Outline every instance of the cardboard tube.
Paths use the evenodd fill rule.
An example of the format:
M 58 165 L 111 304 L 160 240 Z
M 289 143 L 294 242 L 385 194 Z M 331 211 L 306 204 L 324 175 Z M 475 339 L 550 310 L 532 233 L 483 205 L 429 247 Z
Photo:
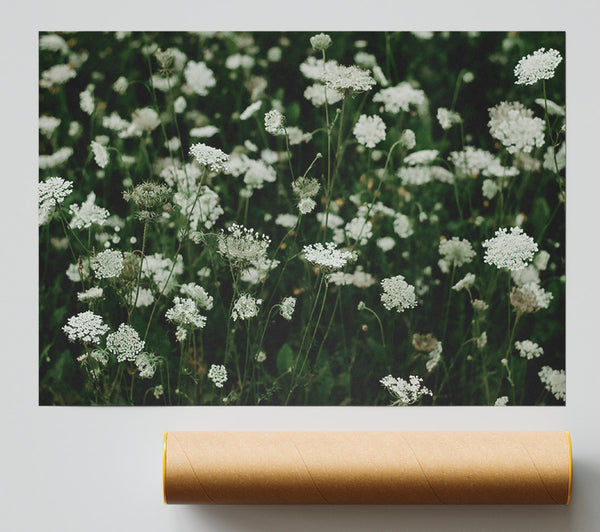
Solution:
M 572 468 L 570 436 L 568 432 L 168 432 L 164 435 L 163 458 L 163 483 L 165 504 L 193 504 L 568 504 L 570 500 Z

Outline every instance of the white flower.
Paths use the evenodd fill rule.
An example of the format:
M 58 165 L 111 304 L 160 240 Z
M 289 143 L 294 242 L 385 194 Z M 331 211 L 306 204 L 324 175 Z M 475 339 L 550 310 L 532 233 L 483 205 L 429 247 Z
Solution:
M 332 105 L 338 102 L 343 98 L 343 94 L 337 91 L 333 90 L 326 91 L 325 85 L 319 83 L 315 83 L 304 90 L 304 97 L 312 103 L 316 107 L 323 106 L 327 100 L 328 105 Z
M 548 147 L 544 155 L 543 163 L 542 164 L 543 168 L 552 172 L 561 171 L 565 169 L 566 165 L 566 144 L 563 142 L 558 150 L 554 155 L 554 148 L 551 146 Z M 554 158 L 556 155 L 556 165 Z
M 425 93 L 419 89 L 415 89 L 407 82 L 402 82 L 394 87 L 390 87 L 383 89 L 373 96 L 373 101 L 383 103 L 385 111 L 390 113 L 397 114 L 401 109 L 406 112 L 409 111 L 410 106 L 420 106 L 424 104 L 426 100 Z
M 451 111 L 446 108 L 438 108 L 437 113 L 437 118 L 440 125 L 442 129 L 446 130 L 450 129 L 453 125 L 461 123 L 462 119 L 459 113 Z
M 204 62 L 199 62 L 189 61 L 186 66 L 184 72 L 184 76 L 189 89 L 193 92 L 201 96 L 204 96 L 208 94 L 208 89 L 213 87 L 216 85 L 216 81 L 213 71 L 207 67 Z
M 396 400 L 394 404 L 405 406 L 415 403 L 424 395 L 433 395 L 431 391 L 426 387 L 422 385 L 423 379 L 417 376 L 411 375 L 410 374 L 408 382 L 400 378 L 395 378 L 389 375 L 380 380 L 380 382 Z
M 386 278 L 381 281 L 381 285 L 383 289 L 381 296 L 381 300 L 385 308 L 388 310 L 396 309 L 399 313 L 411 308 L 417 306 L 414 286 L 408 284 L 402 274 L 391 278 Z
M 389 237 L 384 237 L 377 239 L 376 243 L 379 248 L 384 252 L 385 252 L 389 251 L 395 247 L 396 243 L 395 239 L 394 238 L 387 236 Z
M 38 125 L 40 132 L 48 138 L 52 137 L 52 134 L 61 123 L 61 119 L 51 116 L 44 115 L 39 117 Z
M 542 383 L 545 385 L 546 389 L 552 393 L 556 399 L 562 400 L 566 400 L 566 377 L 565 370 L 555 370 L 548 366 L 544 366 L 539 372 L 538 374 Z
M 393 228 L 395 233 L 402 238 L 406 238 L 412 235 L 414 232 L 411 225 L 410 220 L 406 215 L 399 213 L 394 217 Z
M 50 88 L 56 85 L 62 85 L 77 76 L 75 71 L 69 64 L 58 64 L 43 72 L 42 73 L 42 78 L 40 81 L 40 86 L 44 88 Z
M 157 128 L 160 124 L 160 120 L 157 112 L 151 108 L 148 107 L 144 108 L 135 110 L 132 115 L 132 123 L 134 127 L 138 130 L 142 132 L 149 132 Z
M 482 182 L 482 192 L 483 196 L 491 200 L 497 193 L 500 190 L 497 184 L 493 180 L 487 179 Z
M 270 111 L 265 114 L 264 119 L 265 130 L 269 133 L 275 135 L 282 135 L 285 133 L 284 122 L 284 116 L 277 110 L 275 109 Z
M 212 310 L 214 302 L 214 298 L 207 293 L 205 289 L 201 286 L 194 283 L 188 283 L 182 285 L 180 289 L 180 293 L 194 300 L 198 307 L 207 310 Z
M 68 337 L 71 342 L 78 340 L 86 343 L 99 344 L 100 338 L 108 332 L 109 327 L 103 323 L 102 317 L 90 311 L 86 311 L 78 314 L 70 318 L 67 323 L 62 329 Z
M 296 226 L 298 218 L 298 216 L 291 214 L 279 214 L 276 218 L 274 222 L 277 225 L 279 225 L 285 228 L 290 229 Z
M 341 269 L 350 261 L 355 259 L 355 255 L 353 252 L 340 250 L 336 248 L 335 242 L 329 242 L 324 245 L 320 243 L 313 244 L 304 246 L 303 253 L 305 260 L 314 265 L 319 267 L 324 270 L 329 272 Z
M 157 357 L 153 354 L 145 352 L 141 352 L 134 361 L 139 372 L 139 378 L 147 378 L 149 379 L 153 377 L 156 371 L 157 363 Z
M 490 152 L 471 146 L 466 146 L 463 151 L 450 153 L 450 159 L 454 165 L 458 177 L 476 177 L 493 162 L 494 157 Z
M 311 37 L 310 40 L 311 46 L 316 50 L 321 51 L 326 49 L 332 45 L 332 40 L 330 36 L 324 33 L 320 33 Z
M 281 301 L 280 308 L 280 313 L 287 321 L 291 320 L 293 313 L 295 309 L 296 301 L 296 297 L 286 297 Z
M 520 312 L 527 313 L 531 313 L 548 308 L 553 296 L 551 292 L 547 292 L 536 283 L 531 282 L 529 283 L 515 287 L 511 290 L 510 297 L 511 304 Z
M 492 136 L 497 139 L 506 147 L 508 152 L 513 154 L 519 151 L 530 153 L 534 147 L 541 147 L 544 143 L 544 121 L 540 118 L 533 116 L 533 112 L 525 107 L 519 102 L 502 102 L 494 107 L 489 109 L 490 120 L 488 124 Z
M 266 258 L 268 247 L 271 241 L 269 237 L 251 229 L 233 223 L 226 232 L 222 230 L 218 238 L 218 252 L 223 256 L 235 262 L 242 264 L 248 264 Z
M 255 355 L 255 360 L 260 363 L 264 362 L 266 359 L 267 358 L 266 353 L 262 350 Z
M 108 335 L 106 340 L 106 344 L 108 351 L 117 357 L 117 362 L 129 361 L 134 362 L 143 349 L 145 344 L 140 338 L 138 333 L 130 326 L 125 324 L 121 324 L 116 332 Z
M 286 127 L 286 132 L 288 136 L 288 141 L 290 146 L 297 145 L 304 142 L 309 142 L 312 138 L 311 133 L 306 133 L 299 128 L 294 126 Z
M 494 406 L 507 406 L 509 400 L 507 396 L 501 396 L 497 398 L 494 404 Z
M 183 328 L 203 328 L 206 323 L 206 318 L 200 314 L 193 299 L 189 298 L 181 298 L 177 296 L 173 300 L 173 307 L 167 310 L 165 317 L 171 322 Z
M 80 106 L 83 111 L 88 115 L 92 115 L 95 109 L 94 99 L 92 94 L 90 90 L 86 89 L 87 90 L 81 92 L 79 96 L 80 96 Z
M 56 52 L 60 52 L 64 54 L 68 53 L 69 48 L 65 40 L 60 36 L 56 34 L 48 34 L 40 36 L 39 45 L 40 50 L 46 50 Z
M 100 287 L 92 287 L 86 291 L 77 293 L 77 299 L 82 302 L 87 302 L 102 298 L 103 294 L 103 289 Z
M 465 239 L 459 239 L 458 237 L 454 237 L 450 240 L 444 239 L 439 243 L 439 252 L 445 261 L 454 266 L 460 267 L 464 264 L 472 262 L 473 257 L 475 257 L 475 253 L 472 248 L 470 242 Z
M 515 342 L 515 347 L 519 352 L 520 356 L 529 360 L 542 356 L 544 352 L 543 348 L 536 343 L 529 340 Z
M 381 141 L 385 140 L 386 132 L 386 126 L 382 119 L 378 115 L 369 116 L 362 114 L 354 127 L 353 132 L 358 142 L 363 145 L 369 148 L 373 148 Z
M 555 70 L 562 60 L 562 57 L 558 51 L 554 49 L 546 51 L 545 48 L 541 48 L 532 54 L 527 55 L 520 60 L 514 69 L 514 73 L 517 78 L 515 84 L 533 85 L 540 80 L 544 80 L 553 78 L 555 74 Z
M 100 168 L 105 168 L 109 161 L 109 154 L 107 150 L 103 145 L 96 141 L 91 141 L 91 148 L 93 152 L 94 156 L 96 162 Z
M 535 256 L 534 260 L 534 264 L 536 268 L 540 271 L 545 271 L 548 266 L 548 262 L 550 258 L 550 254 L 546 251 L 542 250 Z
M 252 116 L 260 109 L 262 105 L 262 101 L 259 100 L 251 104 L 241 113 L 239 118 L 243 121 L 246 120 Z
M 316 203 L 312 198 L 306 197 L 300 200 L 298 204 L 298 208 L 301 214 L 306 215 L 304 214 L 308 214 L 313 211 L 316 206 Z
M 422 150 L 414 152 L 410 154 L 404 158 L 404 163 L 412 166 L 417 165 L 426 165 L 432 163 L 436 158 L 439 154 L 438 150 L 433 149 L 431 150 Z
M 426 363 L 426 370 L 430 373 L 439 363 L 441 359 L 442 349 L 442 342 L 439 340 L 433 350 L 428 353 L 428 359 Z
M 112 86 L 113 90 L 119 94 L 125 94 L 126 91 L 128 86 L 128 81 L 126 77 L 122 76 L 120 76 L 113 84 Z
M 526 267 L 533 257 L 539 248 L 532 238 L 525 234 L 520 227 L 512 227 L 509 233 L 505 227 L 497 230 L 494 237 L 483 242 L 482 245 L 486 250 L 484 258 L 484 262 L 488 264 L 494 265 L 500 269 L 518 270 Z
M 512 271 L 510 276 L 516 285 L 522 285 L 530 283 L 539 284 L 540 280 L 539 270 L 532 264 L 531 264 L 526 267 L 520 270 Z
M 260 305 L 262 304 L 262 299 L 257 299 L 248 294 L 242 294 L 234 303 L 231 316 L 232 315 L 233 321 L 249 319 L 258 315 Z
M 106 250 L 94 256 L 96 257 L 91 260 L 91 267 L 98 279 L 118 277 L 121 273 L 124 267 L 124 261 L 122 252 L 114 250 Z
M 452 287 L 453 290 L 458 291 L 470 288 L 474 284 L 476 277 L 473 273 L 467 273 L 464 278 L 459 281 L 453 286 Z
M 50 215 L 54 208 L 63 202 L 73 190 L 73 183 L 60 177 L 50 177 L 38 184 L 39 218 L 40 226 L 48 220 Z
M 159 399 L 164 393 L 164 389 L 163 385 L 158 385 L 154 387 L 153 394 L 156 399 Z
M 67 161 L 73 154 L 73 147 L 64 147 L 59 149 L 55 152 L 50 155 L 39 155 L 39 169 L 43 170 L 56 167 L 61 165 Z
M 413 149 L 416 144 L 416 139 L 414 131 L 410 129 L 405 129 L 402 133 L 400 137 L 400 145 L 409 150 Z
M 214 172 L 218 172 L 225 169 L 227 161 L 229 160 L 229 156 L 219 149 L 211 147 L 202 143 L 198 143 L 191 146 L 189 151 L 200 165 L 209 168 Z
M 208 374 L 208 378 L 214 383 L 217 388 L 222 388 L 228 378 L 226 369 L 224 365 L 218 365 L 212 364 L 209 370 Z
M 322 72 L 321 79 L 327 87 L 338 91 L 344 94 L 357 93 L 363 92 L 371 89 L 376 82 L 371 76 L 368 70 L 364 70 L 354 66 L 346 66 L 334 64 Z

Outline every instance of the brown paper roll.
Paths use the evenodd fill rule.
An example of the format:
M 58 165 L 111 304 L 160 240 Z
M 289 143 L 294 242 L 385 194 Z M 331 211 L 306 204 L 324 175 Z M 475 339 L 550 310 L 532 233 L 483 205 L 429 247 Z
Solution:
M 163 466 L 164 503 L 221 504 L 568 504 L 570 500 L 572 468 L 570 436 L 568 432 L 167 432 L 164 437 Z

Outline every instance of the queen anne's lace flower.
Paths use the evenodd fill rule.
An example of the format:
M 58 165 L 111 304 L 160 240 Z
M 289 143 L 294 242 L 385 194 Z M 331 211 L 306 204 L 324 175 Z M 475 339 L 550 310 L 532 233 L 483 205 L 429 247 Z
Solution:
M 316 107 L 323 106 L 327 100 L 328 105 L 332 105 L 338 102 L 343 98 L 343 94 L 337 91 L 333 90 L 326 91 L 325 85 L 319 83 L 315 83 L 304 90 L 304 97 L 312 103 Z
M 49 88 L 58 85 L 62 85 L 76 76 L 76 71 L 67 64 L 58 64 L 43 72 L 42 73 L 42 78 L 40 81 L 40 86 L 44 88 Z
M 140 131 L 145 132 L 149 132 L 157 128 L 160 124 L 160 120 L 157 112 L 153 108 L 145 107 L 147 108 L 138 109 L 133 112 L 132 117 L 132 123 L 135 128 Z
M 532 238 L 525 234 L 520 227 L 511 227 L 510 234 L 506 228 L 501 228 L 497 230 L 494 237 L 483 242 L 482 245 L 486 250 L 484 258 L 484 262 L 495 266 L 501 269 L 518 270 L 526 267 L 533 258 L 538 249 L 537 245 Z
M 246 120 L 252 116 L 260 109 L 262 105 L 262 101 L 259 100 L 251 104 L 241 113 L 239 118 L 243 121 Z
M 121 324 L 117 331 L 108 335 L 106 340 L 106 344 L 108 351 L 117 357 L 117 362 L 121 362 L 128 361 L 135 362 L 137 357 L 142 351 L 146 343 L 140 338 L 138 333 L 130 326 L 125 324 Z
M 91 148 L 94 155 L 95 161 L 100 168 L 105 168 L 109 161 L 109 154 L 107 150 L 103 145 L 96 141 L 91 141 Z
M 396 242 L 393 237 L 385 236 L 387 237 L 382 237 L 378 239 L 377 239 L 376 243 L 377 245 L 384 253 L 394 248 L 396 244 Z
M 258 314 L 260 305 L 262 304 L 262 299 L 257 299 L 248 294 L 242 294 L 236 301 L 233 306 L 232 313 L 232 317 L 234 321 L 248 319 L 254 317 Z
M 494 406 L 507 406 L 508 402 L 509 401 L 508 396 L 501 396 L 497 398 L 494 404 Z
M 124 260 L 122 252 L 114 250 L 106 250 L 96 255 L 90 262 L 92 269 L 98 279 L 118 277 L 124 269 Z
M 214 298 L 207 293 L 205 289 L 201 286 L 194 283 L 189 283 L 181 285 L 180 292 L 184 295 L 194 300 L 198 307 L 202 308 L 206 310 L 212 310 L 214 302 Z
M 295 309 L 296 301 L 296 297 L 286 297 L 281 301 L 280 308 L 280 313 L 287 321 L 291 320 Z
M 540 80 L 544 80 L 553 78 L 555 74 L 555 70 L 562 60 L 562 57 L 558 51 L 554 49 L 546 51 L 544 47 L 522 58 L 515 67 L 514 73 L 517 78 L 515 84 L 533 85 Z
M 519 150 L 529 154 L 534 147 L 541 147 L 544 143 L 544 121 L 540 118 L 533 116 L 533 112 L 525 107 L 519 102 L 502 102 L 494 107 L 489 109 L 490 120 L 488 124 L 492 136 L 500 141 L 507 149 L 508 153 L 515 153 Z
M 268 247 L 271 241 L 270 237 L 248 228 L 233 223 L 226 232 L 222 230 L 218 238 L 218 252 L 223 256 L 241 265 L 246 265 L 266 257 Z
M 389 278 L 385 278 L 380 282 L 383 289 L 381 296 L 381 300 L 384 306 L 388 310 L 396 309 L 399 313 L 411 308 L 417 307 L 417 302 L 415 294 L 415 288 L 407 283 L 402 275 Z
M 334 242 L 329 242 L 324 245 L 319 243 L 304 246 L 303 253 L 305 260 L 314 265 L 324 270 L 329 272 L 341 269 L 350 261 L 355 259 L 355 255 L 352 251 L 338 250 Z
M 551 292 L 547 292 L 536 283 L 531 282 L 529 283 L 515 287 L 511 290 L 510 297 L 510 301 L 517 311 L 524 313 L 533 313 L 548 307 L 553 297 Z
M 173 300 L 173 307 L 167 310 L 165 317 L 171 322 L 183 328 L 203 328 L 206 323 L 206 318 L 200 314 L 193 299 L 189 298 L 181 298 L 177 296 Z
M 544 352 L 543 348 L 536 343 L 529 340 L 515 342 L 515 347 L 519 352 L 520 356 L 529 360 L 542 356 Z
M 85 343 L 99 344 L 101 338 L 109 331 L 109 327 L 103 323 L 102 317 L 90 311 L 86 311 L 69 318 L 67 325 L 63 326 L 63 330 L 67 335 L 71 342 L 78 340 Z
M 156 356 L 153 353 L 141 352 L 134 361 L 139 372 L 139 377 L 149 379 L 153 377 L 156 371 L 158 360 Z
M 412 166 L 417 165 L 427 165 L 431 163 L 436 159 L 439 154 L 438 150 L 433 149 L 431 150 L 422 150 L 414 152 L 410 154 L 404 158 L 404 163 Z
M 562 400 L 566 400 L 566 377 L 565 370 L 555 370 L 548 366 L 544 366 L 539 372 L 538 374 L 542 383 L 545 385 L 546 389 L 552 393 L 556 399 Z
M 187 84 L 191 91 L 199 95 L 204 96 L 208 94 L 208 90 L 216 85 L 216 80 L 213 71 L 203 62 L 199 62 L 189 61 L 186 66 L 184 72 L 184 76 Z
M 226 369 L 224 365 L 218 365 L 212 364 L 209 370 L 208 374 L 208 378 L 214 383 L 217 388 L 222 388 L 228 378 Z
M 472 273 L 467 273 L 464 278 L 459 281 L 454 285 L 452 287 L 453 290 L 458 291 L 470 288 L 474 283 L 476 279 L 476 276 Z
M 453 125 L 461 123 L 462 119 L 459 113 L 451 111 L 446 108 L 438 108 L 437 113 L 437 118 L 440 125 L 442 129 L 446 130 L 450 129 Z
M 441 359 L 441 355 L 443 350 L 441 341 L 438 341 L 436 345 L 428 354 L 428 358 L 426 364 L 426 369 L 429 373 L 435 369 L 439 363 Z
M 408 82 L 402 82 L 394 87 L 390 87 L 383 89 L 373 96 L 373 101 L 383 103 L 385 111 L 391 113 L 396 114 L 401 110 L 407 112 L 411 106 L 419 106 L 425 103 L 426 99 L 425 94 L 422 90 L 413 88 Z
M 82 302 L 87 302 L 102 298 L 103 296 L 103 289 L 100 287 L 92 287 L 86 291 L 77 293 L 77 299 Z
M 476 177 L 492 163 L 495 157 L 490 152 L 471 146 L 466 146 L 463 151 L 457 152 L 455 151 L 450 153 L 450 159 L 455 167 L 455 170 L 458 177 Z
M 60 177 L 49 177 L 44 182 L 40 182 L 38 186 L 39 214 L 39 223 L 41 225 L 47 221 L 53 209 L 64 201 L 73 190 L 73 183 Z
M 320 33 L 311 37 L 310 40 L 311 46 L 316 50 L 321 51 L 326 49 L 332 45 L 332 40 L 330 36 L 324 33 Z
M 266 113 L 264 117 L 265 130 L 269 133 L 275 135 L 283 135 L 285 132 L 284 123 L 285 119 L 281 112 L 275 109 Z
M 211 147 L 202 143 L 198 143 L 191 146 L 189 151 L 195 158 L 200 165 L 208 168 L 214 172 L 218 172 L 224 170 L 229 159 L 229 156 L 219 149 Z
M 384 140 L 386 135 L 386 126 L 382 119 L 378 115 L 369 116 L 362 114 L 354 127 L 353 132 L 358 142 L 363 145 L 369 148 L 374 148 L 376 144 Z
M 330 68 L 325 69 L 321 76 L 321 80 L 325 83 L 327 87 L 338 91 L 344 94 L 360 93 L 370 90 L 376 82 L 371 76 L 368 70 L 363 70 L 356 66 L 331 65 Z
M 394 404 L 402 406 L 405 406 L 416 403 L 423 395 L 433 395 L 431 391 L 426 387 L 422 385 L 423 379 L 417 376 L 411 375 L 409 377 L 409 382 L 401 378 L 395 378 L 389 375 L 379 381 L 395 399 Z
M 82 206 L 74 205 L 70 206 L 70 212 L 73 216 L 70 225 L 71 228 L 86 229 L 90 227 L 94 224 L 103 226 L 110 213 L 105 209 L 96 205 L 95 204 L 95 195 L 92 191 L 88 196 L 85 202 L 80 205 Z
M 466 263 L 470 263 L 475 256 L 475 253 L 469 241 L 465 239 L 459 239 L 458 237 L 454 237 L 449 240 L 445 239 L 440 242 L 439 247 L 439 252 L 445 261 L 451 265 L 459 267 Z

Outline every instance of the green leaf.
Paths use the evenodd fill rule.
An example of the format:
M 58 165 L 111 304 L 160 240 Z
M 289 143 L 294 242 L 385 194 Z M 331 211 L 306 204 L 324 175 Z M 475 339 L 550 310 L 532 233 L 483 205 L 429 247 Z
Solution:
M 277 355 L 277 369 L 280 375 L 284 373 L 294 366 L 295 359 L 293 350 L 288 343 L 287 343 L 282 346 Z

